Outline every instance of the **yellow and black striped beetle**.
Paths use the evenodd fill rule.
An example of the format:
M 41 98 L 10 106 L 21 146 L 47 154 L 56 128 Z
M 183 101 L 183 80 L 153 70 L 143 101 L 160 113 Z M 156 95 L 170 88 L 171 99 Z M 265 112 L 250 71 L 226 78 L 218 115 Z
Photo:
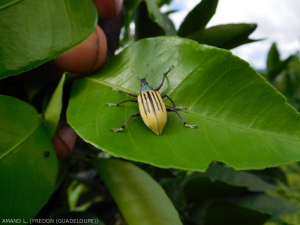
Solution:
M 141 116 L 144 122 L 152 131 L 158 135 L 161 135 L 167 120 L 167 112 L 175 112 L 180 118 L 185 126 L 189 128 L 197 128 L 197 125 L 188 125 L 177 111 L 178 110 L 183 110 L 187 108 L 183 107 L 176 107 L 174 103 L 171 98 L 167 95 L 162 95 L 158 92 L 163 85 L 166 75 L 174 68 L 173 64 L 163 75 L 163 78 L 161 83 L 158 87 L 154 89 L 147 83 L 146 79 L 148 72 L 148 63 L 147 65 L 147 70 L 145 78 L 140 79 L 136 76 L 134 72 L 132 71 L 135 76 L 141 81 L 140 95 L 132 93 L 128 93 L 114 88 L 112 90 L 127 94 L 131 96 L 137 97 L 137 99 L 132 99 L 126 100 L 116 104 L 112 103 L 106 103 L 107 106 L 118 106 L 125 102 L 133 102 L 138 103 L 139 113 L 135 113 L 131 115 L 121 128 L 111 128 L 110 130 L 114 132 L 118 132 L 123 131 L 126 125 L 132 117 L 136 117 Z M 173 105 L 173 108 L 166 108 L 166 107 L 162 99 L 165 97 L 169 99 Z

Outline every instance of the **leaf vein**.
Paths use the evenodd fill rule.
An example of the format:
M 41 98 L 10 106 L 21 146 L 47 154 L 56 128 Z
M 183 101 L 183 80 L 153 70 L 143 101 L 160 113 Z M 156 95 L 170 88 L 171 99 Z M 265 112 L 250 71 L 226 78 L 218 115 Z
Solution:
M 41 123 L 41 119 L 40 119 L 37 124 L 29 134 L 22 140 L 18 143 L 17 143 L 7 151 L 1 155 L 0 154 L 0 159 L 2 159 L 11 153 L 19 146 L 29 138 L 36 130 L 40 124 Z
M 210 86 L 199 96 L 197 100 L 196 99 L 194 104 L 189 107 L 192 108 L 203 98 L 203 95 L 204 97 L 206 93 L 210 90 L 224 77 L 230 70 L 229 68 L 228 71 L 224 72 L 214 83 Z
M 223 103 L 222 108 L 221 106 L 219 110 L 218 110 L 213 118 L 215 118 L 224 108 L 231 100 L 231 99 L 237 95 L 237 94 L 241 92 L 245 89 L 252 85 L 252 83 L 250 83 L 250 84 L 244 87 L 240 90 L 235 93 L 234 95 L 230 96 L 230 98 L 229 98 Z
M 258 114 L 254 120 L 249 126 L 251 128 L 260 116 L 271 106 L 275 103 L 276 103 L 276 101 L 272 101 L 274 102 L 270 102 L 272 103 L 270 104 L 267 106 L 266 106 L 264 110 L 263 110 Z
M 216 122 L 221 123 L 228 126 L 235 127 L 245 130 L 248 130 L 252 132 L 260 132 L 264 134 L 267 134 L 282 138 L 283 138 L 296 141 L 300 141 L 300 139 L 293 138 L 277 134 L 277 133 L 268 132 L 256 129 L 250 129 L 249 127 L 245 127 L 239 126 L 235 124 L 231 124 L 223 121 L 212 118 L 207 117 L 191 110 L 185 110 L 185 114 L 186 113 L 199 117 Z M 111 86 L 111 84 L 101 81 L 97 80 L 87 77 L 83 78 L 86 79 L 88 79 L 95 82 L 108 86 Z M 115 86 L 115 87 L 125 91 L 129 92 L 132 90 L 125 89 L 119 86 Z
M 221 158 L 217 160 L 224 161 L 223 157 L 217 152 L 219 151 L 216 151 L 216 150 L 212 144 L 209 133 L 208 134 L 207 123 L 205 119 L 204 125 L 205 131 L 207 135 L 208 139 L 208 142 L 213 150 L 216 154 L 217 155 Z

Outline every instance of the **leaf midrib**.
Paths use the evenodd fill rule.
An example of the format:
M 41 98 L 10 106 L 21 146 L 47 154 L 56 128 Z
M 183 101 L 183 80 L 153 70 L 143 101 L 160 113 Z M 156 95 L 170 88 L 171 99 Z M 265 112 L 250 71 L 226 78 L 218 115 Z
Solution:
M 203 118 L 207 120 L 208 120 L 220 123 L 225 125 L 228 126 L 234 127 L 246 130 L 253 132 L 258 132 L 264 134 L 272 135 L 277 137 L 291 140 L 296 141 L 300 141 L 300 139 L 293 138 L 280 135 L 279 135 L 275 133 L 267 132 L 256 129 L 252 129 L 244 127 L 239 126 L 234 124 L 227 123 L 223 121 L 218 120 L 211 118 L 195 113 L 194 112 L 185 110 L 184 112 L 189 114 Z M 115 87 L 124 91 L 131 92 L 131 90 L 125 89 L 123 87 L 112 84 L 101 80 L 97 80 L 90 77 L 86 77 L 82 79 L 87 79 L 92 81 L 106 85 L 106 86 Z
M 37 123 L 36 125 L 30 133 L 22 140 L 16 144 L 7 151 L 1 155 L 0 156 L 0 160 L 1 160 L 7 156 L 7 155 L 11 154 L 14 150 L 28 139 L 37 129 L 41 123 L 41 118 L 39 118 Z

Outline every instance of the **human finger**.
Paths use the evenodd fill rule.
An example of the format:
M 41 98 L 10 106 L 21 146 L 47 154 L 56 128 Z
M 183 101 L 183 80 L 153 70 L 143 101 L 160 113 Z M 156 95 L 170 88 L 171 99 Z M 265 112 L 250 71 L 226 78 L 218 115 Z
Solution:
M 80 75 L 90 73 L 96 70 L 105 62 L 107 51 L 107 43 L 105 35 L 101 28 L 97 25 L 95 31 L 90 35 L 88 39 L 87 39 L 80 44 L 69 50 L 59 57 L 54 59 L 53 62 L 60 68 L 65 71 L 68 71 L 72 73 Z
M 62 159 L 69 155 L 71 152 L 75 144 L 76 138 L 77 140 L 77 135 L 75 131 L 65 122 L 63 122 L 58 126 L 57 130 L 52 139 L 52 142 L 55 149 L 56 153 L 58 159 Z
M 95 4 L 98 11 L 98 13 L 101 18 L 109 20 L 115 17 L 120 13 L 122 6 L 123 0 L 93 0 Z

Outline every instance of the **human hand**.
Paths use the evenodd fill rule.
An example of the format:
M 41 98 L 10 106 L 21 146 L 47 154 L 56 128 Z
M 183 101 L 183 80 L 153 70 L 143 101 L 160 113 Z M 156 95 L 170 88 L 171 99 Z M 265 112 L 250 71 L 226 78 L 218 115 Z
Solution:
M 95 71 L 100 68 L 103 63 L 108 59 L 113 56 L 116 49 L 118 47 L 120 31 L 123 25 L 124 19 L 124 10 L 122 7 L 123 0 L 93 0 L 97 8 L 99 17 L 98 20 L 98 24 L 95 30 L 85 41 L 66 52 L 61 56 L 43 64 L 27 72 L 0 80 L 0 94 L 15 97 L 24 101 L 29 101 L 23 82 L 37 83 L 41 86 L 44 83 L 58 82 L 65 71 L 70 72 L 71 76 L 75 78 L 86 75 Z M 53 145 L 56 151 L 57 157 L 60 159 L 64 158 L 70 153 L 74 146 L 77 136 L 75 132 L 67 123 L 65 113 L 62 111 L 61 120 L 55 133 L 52 139 Z
M 61 76 L 63 71 L 67 71 L 70 72 L 73 78 L 82 76 L 90 73 L 100 68 L 103 63 L 112 56 L 118 45 L 119 40 L 120 30 L 123 24 L 124 12 L 122 9 L 122 0 L 93 0 L 97 8 L 99 17 L 99 21 L 95 31 L 91 34 L 89 38 L 77 46 L 64 53 L 64 54 L 50 62 L 51 66 L 56 68 L 59 72 L 55 74 L 54 79 Z M 77 136 L 74 130 L 66 123 L 65 119 L 62 119 L 52 139 L 52 142 L 56 151 L 57 157 L 60 159 L 65 158 L 73 149 Z

